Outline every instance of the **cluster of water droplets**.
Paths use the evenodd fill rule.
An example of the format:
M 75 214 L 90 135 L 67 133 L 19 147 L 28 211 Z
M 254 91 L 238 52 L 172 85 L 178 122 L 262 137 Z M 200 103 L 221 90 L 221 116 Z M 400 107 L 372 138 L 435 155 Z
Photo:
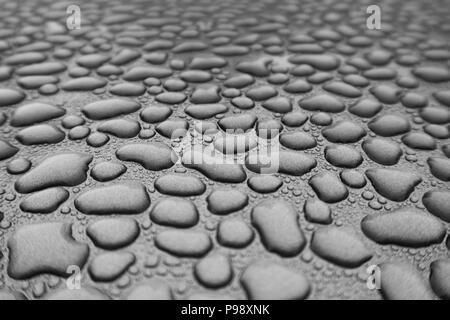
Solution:
M 366 30 L 365 1 L 257 1 L 175 1 L 81 2 L 82 24 L 79 30 L 66 30 L 66 4 L 43 1 L 0 2 L 0 240 L 1 250 L 0 299 L 197 299 L 412 298 L 450 298 L 450 270 L 448 226 L 450 219 L 450 96 L 449 5 L 444 1 L 383 1 L 383 29 Z M 380 292 L 366 288 L 366 268 L 378 264 L 382 276 Z M 81 269 L 81 289 L 71 290 L 65 285 L 70 265 Z M 228 161 L 214 161 L 213 153 Z

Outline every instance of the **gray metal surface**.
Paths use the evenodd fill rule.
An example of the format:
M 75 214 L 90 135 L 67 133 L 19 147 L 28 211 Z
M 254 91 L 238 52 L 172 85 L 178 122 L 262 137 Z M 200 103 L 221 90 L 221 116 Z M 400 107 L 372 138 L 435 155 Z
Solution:
M 138 1 L 122 1 L 80 1 L 76 3 L 47 1 L 0 1 L 0 297 L 4 299 L 189 299 L 433 299 L 450 297 L 450 269 L 448 233 L 450 218 L 450 108 L 450 1 L 380 1 L 381 29 L 369 30 L 368 1 Z

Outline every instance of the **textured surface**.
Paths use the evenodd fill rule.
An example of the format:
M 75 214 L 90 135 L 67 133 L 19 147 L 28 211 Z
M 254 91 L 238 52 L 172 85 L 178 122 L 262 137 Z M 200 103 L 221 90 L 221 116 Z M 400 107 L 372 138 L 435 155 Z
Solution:
M 186 299 L 190 298 L 281 299 L 433 299 L 450 297 L 449 239 L 450 203 L 450 2 L 441 0 L 380 1 L 382 30 L 369 30 L 366 25 L 368 1 L 209 0 L 199 1 L 78 1 L 81 11 L 81 29 L 69 31 L 66 27 L 68 2 L 40 1 L 0 1 L 0 299 Z M 368 266 L 380 265 L 381 290 L 370 290 L 366 284 Z M 65 283 L 74 266 L 81 269 L 81 290 L 71 290 Z M 210 160 L 225 153 L 226 159 L 219 163 Z

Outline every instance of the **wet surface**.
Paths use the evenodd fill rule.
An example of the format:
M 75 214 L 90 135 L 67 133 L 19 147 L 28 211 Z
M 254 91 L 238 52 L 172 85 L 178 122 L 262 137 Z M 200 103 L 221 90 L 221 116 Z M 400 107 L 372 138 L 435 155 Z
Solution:
M 0 2 L 0 299 L 382 299 L 450 299 L 450 46 L 449 1 L 381 1 L 382 30 L 369 30 L 366 26 L 366 1 L 154 1 L 80 1 L 81 29 L 66 29 L 66 3 L 46 1 Z M 380 266 L 380 290 L 371 290 L 366 283 L 368 266 Z M 73 267 L 80 269 L 81 289 L 71 289 Z M 210 160 L 219 154 L 228 160 L 220 163 Z

